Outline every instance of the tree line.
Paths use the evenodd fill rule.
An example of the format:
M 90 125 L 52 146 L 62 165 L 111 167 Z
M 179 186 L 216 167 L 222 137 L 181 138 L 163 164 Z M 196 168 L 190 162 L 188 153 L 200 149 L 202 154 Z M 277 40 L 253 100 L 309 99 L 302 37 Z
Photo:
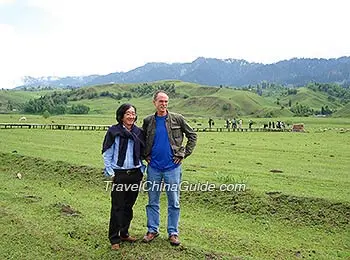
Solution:
M 55 92 L 50 95 L 45 95 L 40 97 L 36 99 L 32 99 L 25 103 L 22 108 L 23 112 L 27 113 L 36 114 L 44 114 L 42 113 L 49 114 L 66 114 L 64 113 L 73 114 L 87 114 L 90 109 L 87 105 L 80 104 L 68 106 L 68 98 L 67 93 L 59 93 Z
M 307 85 L 307 89 L 308 88 L 316 92 L 318 92 L 317 91 L 326 93 L 329 95 L 328 98 L 330 101 L 334 101 L 336 97 L 337 98 L 338 98 L 341 103 L 344 104 L 350 102 L 350 89 L 348 88 L 341 87 L 340 85 L 332 83 L 310 83 Z
M 143 96 L 149 96 L 151 95 L 158 90 L 162 90 L 166 92 L 167 92 L 170 97 L 174 97 L 176 96 L 175 85 L 174 83 L 165 83 L 154 84 L 144 83 L 135 87 L 131 89 L 131 92 L 135 93 L 136 95 L 140 97 Z
M 95 88 L 72 89 L 71 91 L 63 92 L 53 92 L 52 94 L 48 94 L 36 99 L 32 99 L 22 105 L 22 111 L 26 113 L 39 114 L 45 114 L 46 117 L 52 114 L 86 114 L 91 110 L 87 105 L 80 104 L 68 106 L 68 101 L 77 101 L 85 99 L 92 99 L 100 97 L 109 97 L 116 100 L 120 100 L 124 98 L 129 99 L 133 97 L 133 92 L 135 96 L 145 96 L 152 95 L 155 91 L 159 89 L 167 91 L 170 96 L 175 96 L 175 85 L 166 83 L 152 84 L 145 83 L 133 88 L 128 92 L 122 92 L 114 93 L 107 91 L 97 92 Z

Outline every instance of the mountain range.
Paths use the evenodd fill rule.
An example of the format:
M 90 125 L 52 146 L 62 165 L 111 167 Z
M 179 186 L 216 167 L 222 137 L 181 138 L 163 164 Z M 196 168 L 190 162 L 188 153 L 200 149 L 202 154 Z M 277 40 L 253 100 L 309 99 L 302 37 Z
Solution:
M 220 59 L 200 57 L 190 63 L 157 63 L 153 62 L 126 72 L 116 72 L 105 75 L 94 75 L 75 77 L 44 77 L 36 78 L 27 76 L 23 78 L 23 84 L 16 89 L 21 89 L 29 87 L 43 87 L 76 88 L 84 86 L 117 83 L 131 83 L 150 82 L 170 79 L 186 81 L 205 85 L 238 87 L 258 84 L 264 81 L 289 86 L 304 86 L 310 82 L 327 83 L 337 83 L 346 87 L 350 86 L 350 56 L 337 58 L 328 59 L 318 58 L 296 58 L 281 61 L 272 64 L 252 63 L 242 59 Z

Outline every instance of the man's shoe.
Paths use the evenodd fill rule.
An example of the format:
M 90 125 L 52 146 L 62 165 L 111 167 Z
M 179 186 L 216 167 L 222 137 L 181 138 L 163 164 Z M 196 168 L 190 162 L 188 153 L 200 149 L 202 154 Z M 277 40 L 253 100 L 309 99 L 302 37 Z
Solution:
M 169 240 L 171 245 L 175 246 L 179 246 L 181 242 L 180 241 L 177 235 L 171 235 L 170 237 L 169 235 Z
M 111 250 L 119 250 L 120 248 L 120 244 L 114 244 L 111 246 Z
M 147 233 L 143 238 L 143 242 L 148 243 L 152 241 L 152 240 L 158 236 L 159 236 L 159 233 L 157 232 L 147 232 Z
M 121 241 L 124 241 L 132 243 L 138 240 L 137 239 L 137 238 L 130 236 L 126 237 L 120 237 Z

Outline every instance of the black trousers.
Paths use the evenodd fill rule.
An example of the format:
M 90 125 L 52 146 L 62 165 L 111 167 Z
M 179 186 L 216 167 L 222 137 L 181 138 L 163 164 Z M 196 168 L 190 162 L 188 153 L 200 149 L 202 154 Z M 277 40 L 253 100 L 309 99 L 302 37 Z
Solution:
M 143 175 L 140 169 L 138 169 L 131 173 L 125 171 L 121 171 L 115 170 L 115 176 L 113 182 L 111 194 L 111 209 L 109 229 L 109 239 L 111 244 L 116 244 L 121 242 L 120 237 L 129 237 L 129 231 L 130 223 L 133 217 L 133 207 L 135 203 L 138 196 L 140 184 L 142 179 Z

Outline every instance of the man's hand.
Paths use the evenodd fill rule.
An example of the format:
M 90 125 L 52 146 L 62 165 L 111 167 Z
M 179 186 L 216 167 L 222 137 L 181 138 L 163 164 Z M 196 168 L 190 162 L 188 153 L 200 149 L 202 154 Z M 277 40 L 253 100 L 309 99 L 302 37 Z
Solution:
M 184 158 L 179 157 L 175 157 L 174 162 L 176 164 L 181 164 L 183 159 Z

